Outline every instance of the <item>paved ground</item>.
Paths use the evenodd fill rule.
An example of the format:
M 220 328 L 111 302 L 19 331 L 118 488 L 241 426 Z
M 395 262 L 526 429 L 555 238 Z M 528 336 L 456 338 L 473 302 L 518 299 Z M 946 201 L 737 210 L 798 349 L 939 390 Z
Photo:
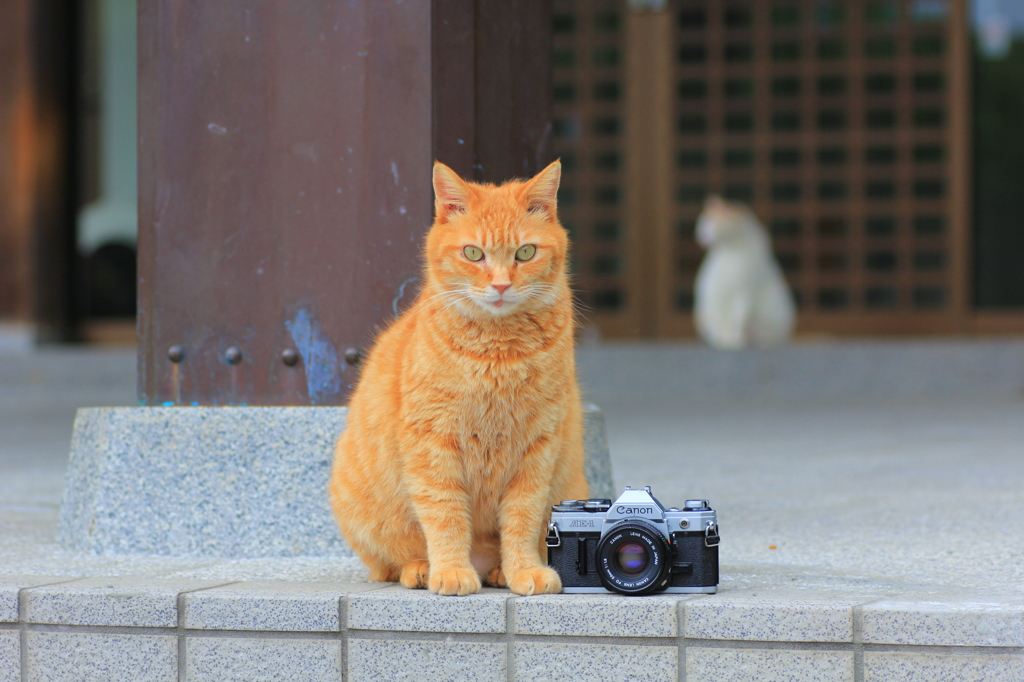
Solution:
M 776 354 L 722 354 L 688 345 L 606 345 L 581 349 L 580 366 L 587 397 L 604 407 L 617 485 L 650 485 L 663 502 L 671 504 L 693 496 L 707 497 L 719 511 L 723 537 L 723 587 L 823 588 L 864 591 L 888 590 L 1024 593 L 1024 341 L 982 343 L 860 343 L 799 345 Z M 0 572 L 84 575 L 169 575 L 226 578 L 345 579 L 361 575 L 361 567 L 317 560 L 215 561 L 89 557 L 58 548 L 53 541 L 74 411 L 77 406 L 134 404 L 134 353 L 122 351 L 52 350 L 25 356 L 0 356 Z

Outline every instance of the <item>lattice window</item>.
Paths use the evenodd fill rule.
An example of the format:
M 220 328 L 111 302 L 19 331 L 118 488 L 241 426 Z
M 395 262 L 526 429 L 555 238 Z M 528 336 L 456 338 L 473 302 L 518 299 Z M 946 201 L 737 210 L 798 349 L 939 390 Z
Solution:
M 563 162 L 563 178 L 559 198 L 560 216 L 573 241 L 573 263 L 574 285 L 586 316 L 605 324 L 627 313 L 632 302 L 625 278 L 627 266 L 623 244 L 626 228 L 623 155 L 625 127 L 624 114 L 624 23 L 625 3 L 617 0 L 554 0 L 553 8 L 554 149 Z
M 750 203 L 773 234 L 776 253 L 807 317 L 881 311 L 943 311 L 952 301 L 951 245 L 945 219 L 950 211 L 952 177 L 949 165 L 949 12 L 918 13 L 908 0 L 853 2 L 834 0 L 675 0 L 669 4 L 674 20 L 675 139 L 674 192 L 675 237 L 670 257 L 676 265 L 671 286 L 678 316 L 689 315 L 695 269 L 703 253 L 692 237 L 694 222 L 709 191 Z
M 937 11 L 921 12 L 919 0 L 670 0 L 665 14 L 631 15 L 625 0 L 554 0 L 554 144 L 565 165 L 560 212 L 575 241 L 575 284 L 588 315 L 607 335 L 692 334 L 693 281 L 704 253 L 694 241 L 694 225 L 707 194 L 713 192 L 751 205 L 772 233 L 777 256 L 800 304 L 803 329 L 828 331 L 944 329 L 965 309 L 966 175 L 964 159 L 967 53 L 951 15 L 964 12 L 963 0 L 928 5 Z M 932 315 L 920 326 L 913 315 Z

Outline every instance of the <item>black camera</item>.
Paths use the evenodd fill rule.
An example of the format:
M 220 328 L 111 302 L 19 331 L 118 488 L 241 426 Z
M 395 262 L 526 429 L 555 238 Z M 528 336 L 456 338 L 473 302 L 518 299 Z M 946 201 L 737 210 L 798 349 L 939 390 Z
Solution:
M 649 486 L 638 490 L 627 488 L 614 503 L 608 499 L 572 500 L 553 506 L 546 539 L 549 565 L 559 574 L 565 593 L 599 593 L 608 591 L 631 595 L 640 595 L 658 592 L 715 594 L 719 582 L 718 547 L 720 540 L 716 513 L 705 500 L 687 500 L 684 507 L 665 509 L 652 494 Z

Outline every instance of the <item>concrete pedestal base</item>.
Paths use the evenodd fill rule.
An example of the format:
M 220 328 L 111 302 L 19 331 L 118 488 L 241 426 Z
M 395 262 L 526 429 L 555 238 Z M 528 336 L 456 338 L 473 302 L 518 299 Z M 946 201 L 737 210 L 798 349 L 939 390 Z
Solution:
M 68 548 L 100 554 L 132 554 L 230 557 L 353 556 L 340 536 L 326 497 L 334 441 L 345 426 L 346 407 L 125 407 L 80 409 L 76 417 L 57 540 Z M 593 496 L 613 497 L 610 462 L 601 411 L 591 404 L 586 411 L 587 474 Z

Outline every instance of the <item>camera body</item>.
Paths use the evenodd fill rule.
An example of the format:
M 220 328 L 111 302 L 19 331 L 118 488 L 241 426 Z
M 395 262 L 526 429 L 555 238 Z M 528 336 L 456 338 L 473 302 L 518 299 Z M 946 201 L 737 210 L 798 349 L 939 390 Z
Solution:
M 705 500 L 687 500 L 684 507 L 666 509 L 652 496 L 650 486 L 636 490 L 627 487 L 617 500 L 599 499 L 565 501 L 553 507 L 546 538 L 549 565 L 559 574 L 565 593 L 591 593 L 614 592 L 630 595 L 640 595 L 658 592 L 715 594 L 719 582 L 718 547 L 720 540 L 716 513 Z

